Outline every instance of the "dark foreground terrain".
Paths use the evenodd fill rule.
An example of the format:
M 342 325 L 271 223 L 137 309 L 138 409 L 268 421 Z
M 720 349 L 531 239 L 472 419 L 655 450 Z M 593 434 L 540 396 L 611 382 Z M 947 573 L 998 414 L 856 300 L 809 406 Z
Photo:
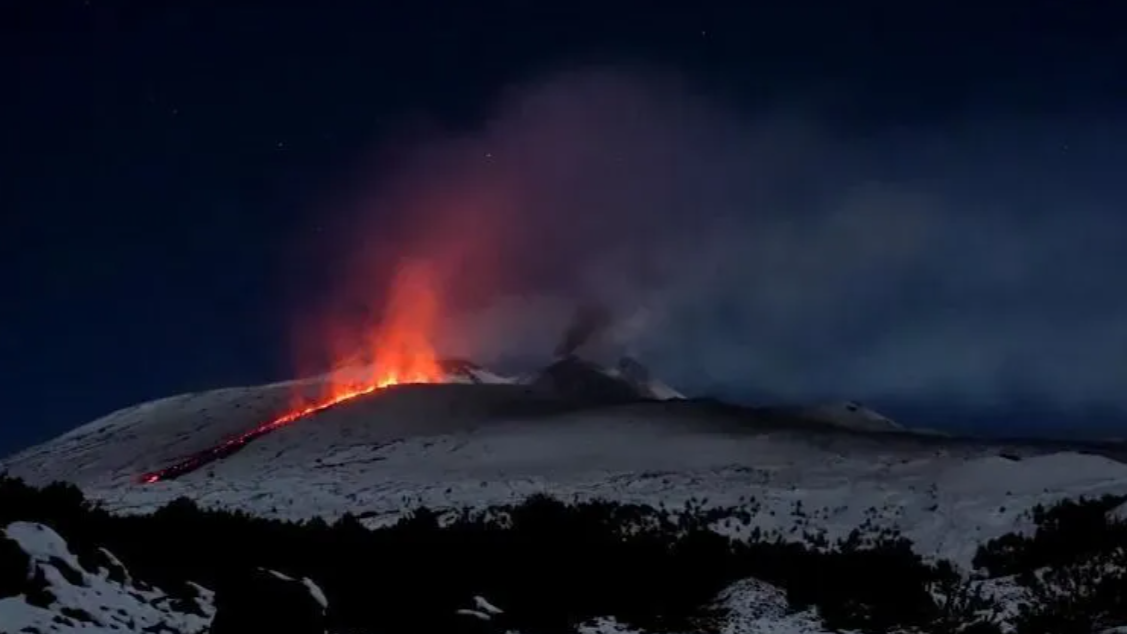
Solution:
M 578 623 L 604 615 L 651 632 L 713 631 L 725 616 L 712 600 L 731 583 L 752 577 L 782 588 L 792 609 L 816 606 L 826 627 L 880 633 L 902 628 L 923 632 L 996 632 L 1005 612 L 1019 634 L 1087 634 L 1127 622 L 1127 525 L 1109 514 L 1123 499 L 1071 501 L 1035 511 L 1036 532 L 1030 536 L 1008 535 L 980 548 L 973 571 L 959 571 L 945 562 L 925 562 L 897 534 L 857 532 L 839 543 L 796 543 L 757 533 L 747 541 L 734 541 L 708 529 L 717 523 L 752 521 L 746 512 L 687 508 L 675 512 L 614 503 L 567 504 L 545 497 L 534 497 L 519 505 L 442 519 L 424 509 L 393 526 L 369 531 L 351 514 L 331 525 L 321 521 L 289 523 L 236 513 L 204 510 L 184 498 L 148 516 L 114 517 L 85 500 L 75 487 L 59 484 L 36 490 L 15 479 L 0 478 L 0 527 L 16 521 L 43 523 L 57 530 L 83 562 L 98 559 L 101 546 L 115 554 L 134 576 L 174 594 L 194 595 L 187 580 L 217 591 L 218 602 L 239 592 L 238 582 L 260 567 L 314 580 L 328 597 L 327 624 L 331 632 L 417 633 L 480 631 L 481 626 L 456 615 L 470 597 L 481 594 L 506 607 L 506 627 L 527 634 L 571 632 Z M 0 539 L 0 598 L 29 594 L 26 556 L 7 539 Z M 1027 599 L 996 601 L 990 588 L 1003 584 Z

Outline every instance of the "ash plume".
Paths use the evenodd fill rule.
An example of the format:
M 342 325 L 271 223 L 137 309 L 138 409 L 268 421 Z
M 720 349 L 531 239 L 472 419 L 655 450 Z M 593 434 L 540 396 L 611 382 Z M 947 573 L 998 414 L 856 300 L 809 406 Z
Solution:
M 608 329 L 611 324 L 611 312 L 605 307 L 598 304 L 583 304 L 577 308 L 554 352 L 555 356 L 560 357 L 573 355 L 581 347 Z
M 332 239 L 358 255 L 355 296 L 368 298 L 394 252 L 425 253 L 444 273 L 442 351 L 488 364 L 543 364 L 547 352 L 619 346 L 656 375 L 690 393 L 765 394 L 788 399 L 941 400 L 988 406 L 1031 395 L 1062 407 L 1127 406 L 1127 298 L 1115 273 L 1127 267 L 1116 213 L 1124 186 L 1100 165 L 1126 164 L 1123 121 L 1061 115 L 1043 121 L 968 112 L 960 123 L 843 123 L 835 101 L 819 97 L 739 103 L 663 70 L 616 67 L 578 69 L 513 86 L 499 96 L 489 115 L 469 129 L 431 129 L 394 146 L 394 164 L 382 165 L 360 209 Z M 578 297 L 605 307 L 616 319 L 572 314 Z

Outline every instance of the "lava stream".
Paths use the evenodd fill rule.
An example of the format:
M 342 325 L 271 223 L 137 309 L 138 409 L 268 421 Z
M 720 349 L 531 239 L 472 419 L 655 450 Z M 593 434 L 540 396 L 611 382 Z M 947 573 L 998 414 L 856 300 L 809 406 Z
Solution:
M 196 470 L 212 462 L 228 456 L 243 448 L 246 444 L 283 426 L 340 404 L 400 382 L 394 381 L 387 383 L 374 385 L 335 395 L 328 400 L 304 407 L 287 413 L 275 419 L 260 425 L 245 433 L 228 439 L 219 444 L 184 458 L 165 468 L 145 474 L 138 479 L 141 484 L 152 484 L 160 481 L 171 480 Z
M 251 441 L 291 423 L 345 402 L 393 385 L 441 382 L 445 376 L 431 342 L 438 315 L 438 303 L 432 271 L 423 263 L 413 262 L 398 269 L 393 280 L 383 321 L 366 336 L 358 359 L 352 358 L 353 363 L 340 363 L 338 371 L 332 373 L 326 383 L 324 395 L 311 402 L 303 402 L 281 416 L 212 447 L 184 458 L 170 466 L 141 476 L 139 482 L 149 484 L 178 477 L 194 471 L 207 464 L 235 453 Z

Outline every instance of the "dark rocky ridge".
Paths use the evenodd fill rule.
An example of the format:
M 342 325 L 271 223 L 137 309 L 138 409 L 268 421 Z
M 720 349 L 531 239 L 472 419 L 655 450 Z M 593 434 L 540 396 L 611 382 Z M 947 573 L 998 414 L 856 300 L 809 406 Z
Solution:
M 529 385 L 537 393 L 548 395 L 579 406 L 614 405 L 651 400 L 652 396 L 641 390 L 635 383 L 620 377 L 612 376 L 599 366 L 575 356 L 569 355 L 558 360 L 542 370 Z

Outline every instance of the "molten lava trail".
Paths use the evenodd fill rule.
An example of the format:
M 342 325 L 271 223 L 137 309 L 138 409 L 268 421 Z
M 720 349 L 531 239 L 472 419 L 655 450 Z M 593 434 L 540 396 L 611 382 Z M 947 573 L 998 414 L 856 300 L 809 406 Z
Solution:
M 433 271 L 425 262 L 406 262 L 397 269 L 393 277 L 384 317 L 379 325 L 364 336 L 358 358 L 352 358 L 356 350 L 349 345 L 343 347 L 350 352 L 347 358 L 336 358 L 333 366 L 362 372 L 360 376 L 335 373 L 325 386 L 325 395 L 311 404 L 300 407 L 210 448 L 186 457 L 163 469 L 142 475 L 138 481 L 145 484 L 174 479 L 235 453 L 254 440 L 291 423 L 342 403 L 393 385 L 441 382 L 446 377 L 430 340 L 439 316 L 439 305 Z
M 254 440 L 284 426 L 330 408 L 381 389 L 386 386 L 379 385 L 364 388 L 335 396 L 328 400 L 293 411 L 258 426 L 243 434 L 226 439 L 222 443 L 183 458 L 168 467 L 142 475 L 138 480 L 141 484 L 151 484 L 162 481 L 172 480 L 197 470 L 208 464 L 227 457 L 237 452 Z

